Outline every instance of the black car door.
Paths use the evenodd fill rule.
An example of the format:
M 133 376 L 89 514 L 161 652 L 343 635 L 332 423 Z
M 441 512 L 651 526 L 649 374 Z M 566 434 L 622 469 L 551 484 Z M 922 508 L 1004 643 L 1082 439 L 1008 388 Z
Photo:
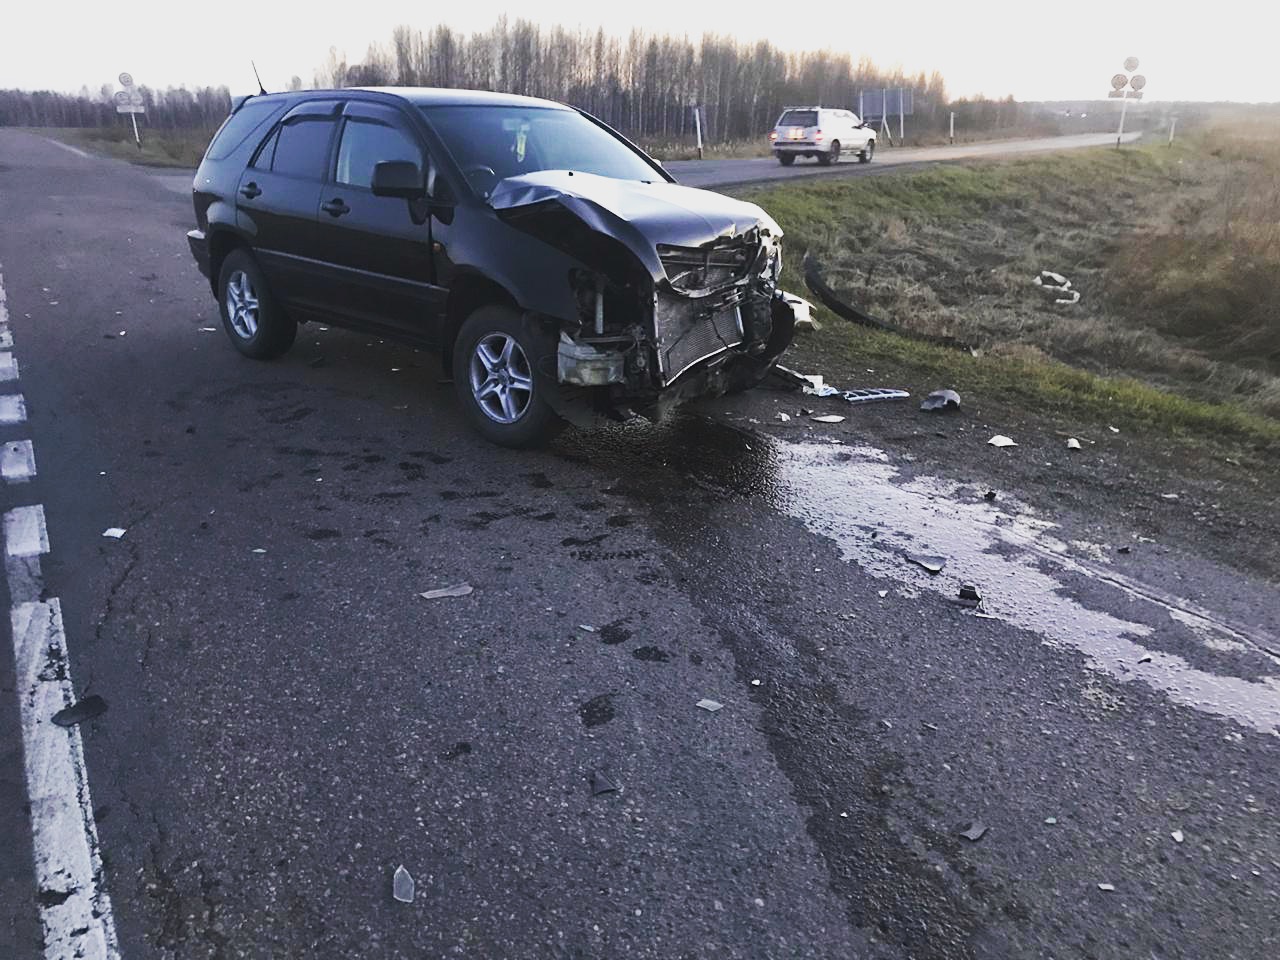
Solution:
M 311 101 L 299 105 L 285 115 L 260 146 L 240 180 L 237 197 L 237 223 L 248 238 L 274 295 L 290 308 L 324 313 L 324 300 L 317 295 L 317 279 L 322 267 L 316 233 L 316 220 L 325 171 L 329 165 L 340 105 L 339 101 Z
M 371 185 L 375 164 L 386 161 L 412 161 L 423 171 L 424 184 L 430 174 L 430 160 L 424 144 L 400 112 L 391 106 L 366 102 L 348 102 L 344 108 L 337 149 L 321 193 L 317 229 L 320 258 L 326 262 L 326 295 L 337 310 L 367 327 L 385 327 L 417 339 L 433 341 L 447 292 L 435 283 L 431 247 L 432 229 L 425 202 L 373 195 Z

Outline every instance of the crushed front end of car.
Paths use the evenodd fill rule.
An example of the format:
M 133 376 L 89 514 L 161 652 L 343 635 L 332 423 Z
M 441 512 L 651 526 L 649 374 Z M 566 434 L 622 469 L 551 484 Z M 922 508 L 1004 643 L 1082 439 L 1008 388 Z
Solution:
M 489 201 L 504 221 L 567 254 L 565 276 L 544 278 L 546 282 L 569 284 L 577 315 L 546 319 L 557 327 L 556 379 L 562 387 L 556 411 L 577 422 L 599 415 L 622 417 L 637 413 L 658 420 L 679 402 L 746 389 L 761 381 L 792 340 L 796 317 L 777 286 L 782 264 L 781 229 L 760 207 L 713 193 L 666 183 L 647 184 L 553 170 L 500 182 Z

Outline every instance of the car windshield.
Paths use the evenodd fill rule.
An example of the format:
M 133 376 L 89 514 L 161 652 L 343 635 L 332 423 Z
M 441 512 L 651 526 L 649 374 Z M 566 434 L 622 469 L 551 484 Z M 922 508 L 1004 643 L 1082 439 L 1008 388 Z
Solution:
M 422 107 L 423 113 L 445 143 L 472 186 L 485 197 L 501 179 L 544 170 L 569 170 L 625 180 L 661 180 L 661 175 L 626 144 L 576 111 L 561 108 L 514 105 L 448 105 Z
M 812 127 L 817 125 L 817 112 L 812 110 L 789 110 L 783 114 L 777 125 L 782 126 Z

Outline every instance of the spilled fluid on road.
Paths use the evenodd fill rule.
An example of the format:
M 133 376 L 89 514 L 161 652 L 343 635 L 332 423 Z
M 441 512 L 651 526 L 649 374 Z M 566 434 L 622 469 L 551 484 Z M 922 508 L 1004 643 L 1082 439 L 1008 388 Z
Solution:
M 926 590 L 954 600 L 962 583 L 975 584 L 983 597 L 980 613 L 1041 636 L 1046 643 L 1078 649 L 1089 666 L 1124 682 L 1142 682 L 1178 703 L 1234 721 L 1259 732 L 1280 735 L 1280 678 L 1271 675 L 1252 679 L 1207 671 L 1152 643 L 1158 629 L 1187 629 L 1210 650 L 1256 653 L 1280 674 L 1275 638 L 1255 636 L 1195 604 L 1118 573 L 1088 544 L 1070 544 L 1056 536 L 1057 525 L 1007 496 L 988 503 L 979 492 L 937 477 L 904 474 L 883 450 L 834 442 L 796 443 L 744 430 L 717 421 L 687 416 L 663 427 L 618 428 L 575 443 L 584 459 L 620 467 L 625 462 L 636 483 L 653 483 L 656 478 L 640 479 L 655 468 L 672 470 L 703 488 L 757 500 L 801 522 L 811 532 L 835 542 L 844 560 L 898 585 L 895 592 L 912 596 Z M 1072 596 L 1072 578 L 1085 578 L 1123 597 L 1136 620 L 1091 607 Z M 946 557 L 943 571 L 933 576 L 904 561 L 904 552 Z

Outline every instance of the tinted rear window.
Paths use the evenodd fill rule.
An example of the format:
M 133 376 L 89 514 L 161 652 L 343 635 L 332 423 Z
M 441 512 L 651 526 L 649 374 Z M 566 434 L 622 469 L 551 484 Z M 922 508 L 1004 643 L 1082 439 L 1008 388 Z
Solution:
M 214 160 L 220 160 L 230 155 L 244 142 L 252 131 L 265 122 L 286 105 L 281 103 L 257 102 L 250 100 L 228 118 L 215 136 L 207 151 L 207 158 Z
M 329 157 L 330 139 L 335 124 L 333 119 L 308 119 L 283 124 L 279 130 L 272 163 L 272 172 L 318 180 L 324 176 Z
M 783 114 L 777 125 L 782 126 L 811 127 L 817 126 L 817 112 L 813 110 L 789 110 Z

